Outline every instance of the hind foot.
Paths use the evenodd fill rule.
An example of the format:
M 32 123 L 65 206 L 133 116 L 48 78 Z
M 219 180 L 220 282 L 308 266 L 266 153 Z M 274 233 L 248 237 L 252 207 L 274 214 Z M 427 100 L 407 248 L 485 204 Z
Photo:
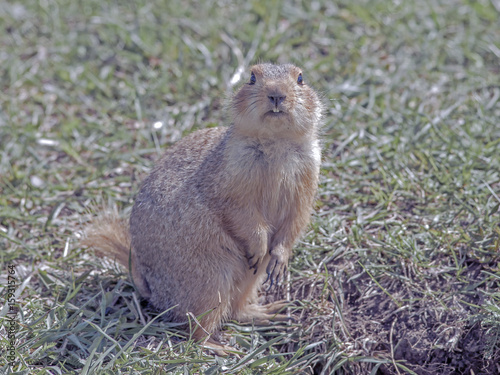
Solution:
M 204 342 L 202 342 L 199 344 L 202 348 L 207 349 L 215 353 L 216 355 L 225 357 L 232 353 L 234 355 L 238 357 L 240 356 L 236 353 L 237 351 L 236 349 L 230 346 L 226 345 L 224 345 L 216 341 L 215 339 L 210 338 Z
M 273 303 L 266 305 L 262 306 L 254 304 L 249 304 L 241 311 L 237 315 L 235 319 L 242 323 L 253 323 L 257 325 L 269 325 L 271 321 L 284 321 L 293 320 L 293 318 L 283 314 L 276 314 L 272 313 L 280 310 L 288 304 L 283 303 L 285 302 L 280 301 L 280 303 Z
M 285 308 L 292 304 L 292 302 L 285 300 L 281 300 L 273 302 L 260 306 L 268 313 L 274 313 L 279 312 Z

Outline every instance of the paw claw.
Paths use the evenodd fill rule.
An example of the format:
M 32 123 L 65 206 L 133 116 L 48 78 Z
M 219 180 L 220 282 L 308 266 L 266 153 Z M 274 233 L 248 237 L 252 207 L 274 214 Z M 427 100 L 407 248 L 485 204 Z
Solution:
M 266 292 L 270 291 L 273 285 L 273 279 L 271 278 L 269 287 L 268 288 L 266 291 Z M 268 277 L 269 279 L 269 275 L 268 273 Z
M 271 290 L 272 286 L 274 285 L 278 286 L 281 277 L 283 274 L 283 281 L 285 280 L 285 276 L 287 268 L 287 264 L 288 257 L 283 256 L 283 252 L 277 252 L 279 251 L 273 252 L 271 250 L 271 258 L 266 269 L 268 277 L 264 282 L 264 284 L 269 281 L 271 282 L 267 291 Z

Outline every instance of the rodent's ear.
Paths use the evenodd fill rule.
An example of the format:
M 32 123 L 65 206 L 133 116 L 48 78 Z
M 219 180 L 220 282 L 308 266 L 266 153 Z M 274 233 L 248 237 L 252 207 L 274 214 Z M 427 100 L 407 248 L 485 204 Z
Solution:
M 251 85 L 255 84 L 256 80 L 255 74 L 252 72 L 251 71 L 251 75 L 249 84 Z
M 297 83 L 301 85 L 305 84 L 304 83 L 302 75 L 302 73 L 299 73 L 297 80 Z

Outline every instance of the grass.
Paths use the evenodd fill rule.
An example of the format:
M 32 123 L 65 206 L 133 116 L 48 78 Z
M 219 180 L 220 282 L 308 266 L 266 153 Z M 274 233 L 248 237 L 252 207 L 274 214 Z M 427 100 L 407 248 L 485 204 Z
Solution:
M 1 372 L 28 374 L 104 373 L 311 374 L 478 374 L 500 372 L 500 213 L 500 37 L 498 1 L 335 1 L 282 1 L 233 3 L 227 2 L 137 1 L 133 2 L 48 0 L 28 2 L 0 4 L 0 250 L 3 307 L 0 312 Z M 229 83 L 239 68 L 257 61 L 293 62 L 304 68 L 306 80 L 322 93 L 328 109 L 323 130 L 324 149 L 321 184 L 312 225 L 295 250 L 288 287 L 266 296 L 270 299 L 289 297 L 297 301 L 293 311 L 301 324 L 254 327 L 227 324 L 223 336 L 242 351 L 240 357 L 219 358 L 202 351 L 182 328 L 168 322 L 139 298 L 123 270 L 100 260 L 79 245 L 79 233 L 96 212 L 95 205 L 112 204 L 127 212 L 141 182 L 162 150 L 193 129 L 227 123 L 223 104 L 233 88 Z M 17 315 L 9 315 L 8 268 L 15 269 Z M 12 316 L 16 323 L 14 366 L 8 365 L 8 325 Z

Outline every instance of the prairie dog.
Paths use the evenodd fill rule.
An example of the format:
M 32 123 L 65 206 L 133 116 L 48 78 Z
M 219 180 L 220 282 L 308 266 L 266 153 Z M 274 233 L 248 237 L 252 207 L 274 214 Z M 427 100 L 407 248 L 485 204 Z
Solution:
M 256 303 L 258 290 L 267 277 L 271 285 L 278 282 L 285 274 L 293 245 L 309 222 L 318 183 L 320 160 L 318 129 L 322 115 L 322 104 L 314 90 L 306 84 L 301 69 L 293 65 L 258 64 L 252 67 L 249 80 L 231 98 L 230 107 L 232 123 L 229 127 L 210 128 L 194 132 L 167 149 L 141 187 L 132 210 L 129 223 L 117 217 L 103 216 L 87 230 L 84 244 L 96 249 L 98 253 L 114 257 L 127 268 L 130 261 L 133 280 L 140 294 L 162 311 L 176 305 L 169 318 L 174 321 L 185 322 L 187 311 L 197 316 L 205 314 L 199 322 L 206 332 L 213 333 L 227 320 L 264 322 L 276 316 L 271 313 L 283 305 L 278 304 L 261 306 Z M 199 340 L 207 334 L 198 328 L 193 336 Z

